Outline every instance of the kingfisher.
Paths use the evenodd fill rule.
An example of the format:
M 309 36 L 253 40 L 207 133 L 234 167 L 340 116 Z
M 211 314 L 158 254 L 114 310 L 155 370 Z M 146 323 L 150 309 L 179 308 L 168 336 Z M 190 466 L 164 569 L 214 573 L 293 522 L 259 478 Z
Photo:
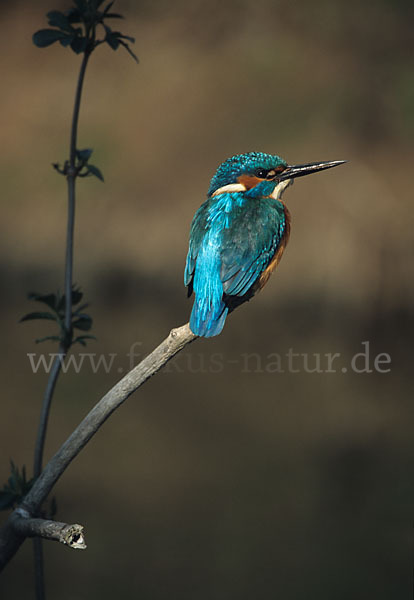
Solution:
M 184 282 L 188 289 L 188 297 L 194 292 L 195 298 L 190 319 L 190 329 L 197 336 L 212 337 L 221 333 L 228 314 L 241 304 L 251 299 L 255 293 L 262 289 L 279 263 L 290 236 L 291 222 L 290 213 L 281 198 L 284 191 L 296 178 L 344 164 L 343 160 L 319 162 L 291 166 L 281 157 L 260 152 L 250 152 L 229 158 L 219 166 L 211 181 L 206 200 L 195 213 L 190 230 L 189 248 L 185 267 Z

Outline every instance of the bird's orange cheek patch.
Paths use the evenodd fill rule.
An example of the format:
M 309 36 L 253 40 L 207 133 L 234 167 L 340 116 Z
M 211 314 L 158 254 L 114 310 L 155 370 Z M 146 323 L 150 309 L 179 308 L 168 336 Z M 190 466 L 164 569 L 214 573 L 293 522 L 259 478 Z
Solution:
M 238 177 L 238 182 L 243 185 L 245 186 L 246 190 L 252 189 L 254 187 L 259 183 L 265 180 L 262 179 L 254 176 L 246 175 L 242 175 Z

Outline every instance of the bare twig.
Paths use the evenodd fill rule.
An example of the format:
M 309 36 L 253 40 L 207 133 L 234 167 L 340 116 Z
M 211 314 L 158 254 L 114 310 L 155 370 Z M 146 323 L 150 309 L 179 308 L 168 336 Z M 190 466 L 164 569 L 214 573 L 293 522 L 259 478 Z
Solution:
M 58 541 L 75 549 L 86 549 L 86 545 L 82 526 L 78 524 L 68 524 L 60 522 L 38 518 L 31 518 L 28 512 L 21 508 L 17 508 L 13 514 L 13 525 L 16 532 L 25 537 L 35 537 Z
M 20 507 L 30 515 L 34 515 L 66 468 L 103 424 L 106 420 L 126 399 L 188 344 L 198 337 L 192 333 L 188 324 L 172 330 L 167 338 L 149 355 L 135 367 L 101 398 L 48 463 L 24 499 Z M 17 508 L 10 516 L 0 531 L 0 570 L 9 562 L 26 537 L 16 530 L 13 524 Z

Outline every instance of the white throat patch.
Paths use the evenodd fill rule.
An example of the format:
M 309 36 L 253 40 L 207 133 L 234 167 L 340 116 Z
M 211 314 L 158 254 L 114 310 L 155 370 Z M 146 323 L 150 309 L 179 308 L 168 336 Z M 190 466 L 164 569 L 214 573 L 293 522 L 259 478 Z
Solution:
M 288 187 L 294 183 L 293 179 L 287 179 L 277 184 L 274 189 L 271 195 L 274 199 L 279 200 L 287 188 Z
M 212 197 L 214 197 L 222 193 L 229 193 L 242 192 L 246 191 L 246 187 L 243 184 L 239 183 L 232 183 L 234 184 L 229 184 L 222 187 L 216 190 L 212 195 Z
M 247 188 L 243 184 L 239 183 L 233 183 L 221 187 L 216 190 L 212 195 L 212 198 L 220 194 L 225 193 L 231 193 L 244 192 Z M 271 195 L 274 199 L 279 200 L 283 194 L 286 189 L 291 185 L 293 185 L 293 179 L 287 179 L 277 184 L 274 189 Z

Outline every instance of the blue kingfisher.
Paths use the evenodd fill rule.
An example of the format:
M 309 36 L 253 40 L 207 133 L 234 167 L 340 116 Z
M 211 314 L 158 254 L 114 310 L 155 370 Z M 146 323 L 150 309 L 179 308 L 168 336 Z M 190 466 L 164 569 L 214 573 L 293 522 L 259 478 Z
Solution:
M 219 166 L 211 181 L 206 200 L 196 212 L 192 222 L 184 278 L 184 282 L 188 289 L 188 297 L 194 290 L 195 298 L 190 319 L 190 328 L 196 336 L 212 337 L 221 333 L 228 313 L 244 302 L 250 300 L 266 283 L 281 259 L 290 235 L 290 213 L 281 198 L 286 188 L 293 183 L 293 179 L 342 164 L 347 161 L 330 161 L 291 166 L 279 156 L 256 152 L 250 152 L 229 158 Z

